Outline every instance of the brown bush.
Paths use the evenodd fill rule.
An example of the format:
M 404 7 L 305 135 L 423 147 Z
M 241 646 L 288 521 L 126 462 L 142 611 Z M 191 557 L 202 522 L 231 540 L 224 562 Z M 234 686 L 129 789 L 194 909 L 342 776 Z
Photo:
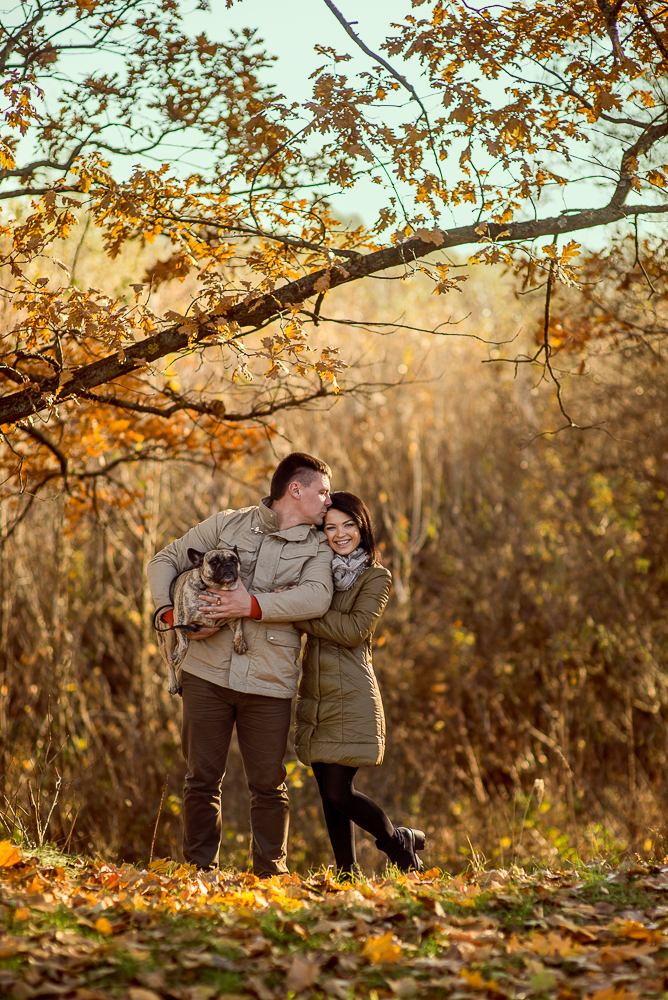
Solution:
M 121 472 L 129 501 L 74 519 L 63 496 L 34 507 L 4 543 L 2 567 L 2 815 L 6 830 L 33 840 L 50 839 L 77 851 L 146 860 L 156 831 L 154 856 L 179 854 L 182 765 L 179 741 L 179 701 L 168 697 L 150 623 L 152 610 L 143 570 L 153 551 L 217 509 L 258 502 L 276 458 L 294 447 L 323 455 L 336 469 L 335 486 L 359 492 L 373 509 L 396 592 L 378 631 L 374 658 L 388 717 L 388 749 L 384 767 L 361 773 L 357 784 L 383 802 L 394 821 L 422 823 L 430 836 L 432 862 L 454 867 L 477 853 L 502 863 L 626 850 L 664 851 L 667 688 L 665 679 L 668 528 L 664 511 L 668 486 L 668 380 L 662 367 L 638 353 L 604 355 L 591 361 L 591 377 L 566 382 L 569 405 L 582 424 L 604 424 L 601 429 L 538 435 L 560 425 L 552 385 L 535 388 L 530 370 L 479 363 L 490 358 L 489 344 L 410 331 L 388 337 L 342 327 L 337 332 L 361 382 L 402 382 L 342 400 L 328 410 L 283 415 L 265 452 L 218 471 L 153 463 Z M 456 331 L 506 341 L 531 324 L 533 306 L 514 300 L 510 286 L 487 274 L 474 277 L 456 305 L 459 316 L 471 313 Z M 361 320 L 382 315 L 425 329 L 443 321 L 443 300 L 424 302 L 400 283 L 377 282 L 372 291 L 340 293 L 335 303 L 341 319 L 353 310 Z M 290 859 L 297 868 L 331 861 L 314 781 L 290 753 L 288 764 L 293 811 Z M 225 861 L 244 864 L 248 849 L 247 792 L 235 748 L 225 782 Z M 361 860 L 370 869 L 380 861 L 371 839 L 359 834 Z

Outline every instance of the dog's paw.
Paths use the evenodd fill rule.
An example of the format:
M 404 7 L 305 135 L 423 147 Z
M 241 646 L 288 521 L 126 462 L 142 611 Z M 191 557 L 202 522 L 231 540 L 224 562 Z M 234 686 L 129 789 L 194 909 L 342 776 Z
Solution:
M 239 640 L 235 637 L 233 644 L 235 653 L 239 655 L 245 655 L 248 651 L 248 647 L 242 636 Z

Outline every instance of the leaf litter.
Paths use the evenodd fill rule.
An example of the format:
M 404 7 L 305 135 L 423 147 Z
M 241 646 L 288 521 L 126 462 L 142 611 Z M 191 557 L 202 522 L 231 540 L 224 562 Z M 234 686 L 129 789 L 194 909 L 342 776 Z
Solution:
M 447 996 L 453 1000 L 552 997 L 562 1000 L 631 1000 L 664 996 L 668 979 L 668 867 L 656 864 L 597 865 L 590 868 L 474 871 L 453 877 L 434 868 L 423 874 L 391 874 L 341 886 L 327 870 L 304 877 L 294 874 L 259 880 L 251 874 L 227 870 L 203 874 L 165 858 L 144 866 L 62 857 L 52 851 L 41 859 L 6 841 L 0 844 L 0 994 L 18 1000 L 44 997 L 83 1000 L 117 997 L 131 1000 L 215 1000 L 219 997 L 261 1000 L 296 997 L 342 1000 Z

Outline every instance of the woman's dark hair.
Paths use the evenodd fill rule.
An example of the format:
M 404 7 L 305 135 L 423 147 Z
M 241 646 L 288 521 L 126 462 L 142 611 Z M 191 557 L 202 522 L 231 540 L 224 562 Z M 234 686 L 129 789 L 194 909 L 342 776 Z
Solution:
M 376 562 L 381 563 L 380 552 L 376 541 L 374 528 L 370 512 L 366 505 L 360 498 L 353 494 L 345 491 L 336 491 L 331 494 L 332 505 L 329 510 L 337 510 L 349 516 L 355 521 L 361 536 L 360 545 L 368 554 L 369 563 Z

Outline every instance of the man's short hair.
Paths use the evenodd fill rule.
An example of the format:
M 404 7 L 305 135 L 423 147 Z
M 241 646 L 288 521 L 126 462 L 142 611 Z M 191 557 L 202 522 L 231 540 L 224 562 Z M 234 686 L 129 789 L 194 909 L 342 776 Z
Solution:
M 270 492 L 271 501 L 279 500 L 284 496 L 291 482 L 296 481 L 305 486 L 310 485 L 314 477 L 319 474 L 332 478 L 332 472 L 329 466 L 324 462 L 306 453 L 294 452 L 285 457 L 276 468 L 271 481 Z

